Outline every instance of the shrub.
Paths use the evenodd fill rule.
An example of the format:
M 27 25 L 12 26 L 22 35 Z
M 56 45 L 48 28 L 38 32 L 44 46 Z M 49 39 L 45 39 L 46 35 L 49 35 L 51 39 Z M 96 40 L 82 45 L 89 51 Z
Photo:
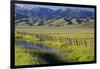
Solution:
M 27 41 L 28 42 L 34 42 L 39 40 L 35 37 L 28 35 L 24 35 L 23 40 Z

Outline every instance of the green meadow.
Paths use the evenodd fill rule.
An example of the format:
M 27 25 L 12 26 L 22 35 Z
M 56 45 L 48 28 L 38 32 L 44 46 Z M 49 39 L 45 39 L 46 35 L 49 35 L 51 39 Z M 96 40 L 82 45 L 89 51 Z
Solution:
M 60 27 L 57 28 L 56 26 L 55 28 L 53 27 L 49 28 L 51 27 L 31 27 L 21 26 L 23 27 L 16 26 L 15 33 L 15 41 L 24 41 L 24 45 L 20 43 L 16 42 L 15 43 L 15 62 L 16 66 L 19 65 L 28 65 L 45 64 L 57 64 L 62 63 L 77 62 L 81 62 L 94 61 L 94 29 L 89 28 L 87 29 L 78 28 L 78 26 L 76 29 L 63 27 L 64 28 Z M 33 44 L 29 46 L 31 47 L 25 47 L 25 42 L 28 43 Z M 34 44 L 37 43 L 37 45 Z

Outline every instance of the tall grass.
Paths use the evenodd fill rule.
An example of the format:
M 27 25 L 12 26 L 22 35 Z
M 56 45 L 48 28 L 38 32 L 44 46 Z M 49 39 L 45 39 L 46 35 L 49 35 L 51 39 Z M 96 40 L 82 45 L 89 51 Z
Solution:
M 20 40 L 33 43 L 36 42 L 43 44 L 45 46 L 52 48 L 54 48 L 60 51 L 62 53 L 58 53 L 63 55 L 61 56 L 57 55 L 55 56 L 55 52 L 54 54 L 49 53 L 51 52 L 45 51 L 40 51 L 35 49 L 19 48 L 21 47 L 16 45 L 15 52 L 15 64 L 18 65 L 23 65 L 38 64 L 46 64 L 55 63 L 50 61 L 54 60 L 52 61 L 64 62 L 62 63 L 67 62 L 80 62 L 93 61 L 94 59 L 94 38 L 93 34 L 91 34 L 93 35 L 89 34 L 90 35 L 92 36 L 87 37 L 89 36 L 85 36 L 88 34 L 83 34 L 82 35 L 80 34 L 82 36 L 76 36 L 79 34 L 70 34 L 72 35 L 68 34 L 62 33 L 57 34 L 59 33 L 51 33 L 53 34 L 45 33 L 38 33 L 32 32 L 34 33 L 21 32 L 16 33 L 16 37 L 15 35 L 16 40 Z M 55 58 L 53 57 L 59 57 L 60 58 Z M 69 36 L 67 37 L 66 35 L 70 35 Z M 72 38 L 69 37 L 70 36 L 72 36 Z M 83 36 L 83 38 L 80 37 Z
M 38 55 L 40 54 L 44 54 L 48 52 L 44 51 L 40 51 L 33 49 L 32 50 L 24 48 L 21 48 L 17 46 L 16 48 L 15 46 L 15 63 L 16 67 L 18 65 L 29 65 L 42 64 L 48 64 L 46 62 L 41 59 Z

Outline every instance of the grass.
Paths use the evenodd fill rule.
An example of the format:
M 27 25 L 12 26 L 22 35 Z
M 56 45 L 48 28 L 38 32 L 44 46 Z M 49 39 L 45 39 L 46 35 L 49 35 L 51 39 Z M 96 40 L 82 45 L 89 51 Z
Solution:
M 34 57 L 36 56 L 33 57 L 31 54 L 24 52 L 27 50 L 19 48 L 15 48 L 15 65 L 29 65 L 34 64 L 32 63 L 38 64 L 38 57 Z
M 46 26 L 49 25 L 47 21 L 47 24 L 46 24 L 42 26 L 36 26 L 22 25 L 16 25 L 16 29 L 93 29 L 94 27 L 94 23 L 90 23 L 82 24 L 73 25 L 75 24 L 71 25 L 67 25 L 63 24 L 63 21 L 65 20 L 61 19 L 60 20 L 56 20 L 56 21 L 49 24 L 53 24 L 56 26 Z M 63 25 L 58 27 L 57 28 L 56 24 L 58 24 L 59 22 L 59 25 Z
M 63 58 L 62 60 L 66 60 L 64 61 L 69 60 L 66 62 L 83 62 L 94 61 L 94 48 L 92 47 L 78 46 L 70 46 L 66 48 L 66 49 L 65 51 L 63 47 L 62 50 L 62 52 L 63 50 L 65 54 L 66 52 L 66 54 Z
M 82 44 L 81 46 L 73 45 L 67 45 L 64 41 L 63 39 L 63 42 L 61 42 L 57 39 L 61 38 L 59 37 L 64 38 L 68 38 L 66 37 L 78 40 L 82 39 L 84 40 L 91 39 L 89 40 L 94 39 L 94 33 L 93 29 L 84 29 L 86 30 L 81 29 L 77 29 L 72 31 L 68 31 L 69 30 L 71 29 L 60 28 L 59 29 L 57 28 L 54 29 L 54 27 L 50 28 L 44 28 L 38 27 L 38 29 L 35 27 L 30 28 L 26 27 L 29 28 L 26 30 L 24 29 L 25 27 L 19 28 L 21 27 L 16 27 L 16 32 L 23 32 L 27 33 L 36 34 L 42 34 L 42 38 L 43 37 L 45 38 L 44 34 L 45 35 L 53 37 L 56 37 L 57 41 L 52 41 L 54 40 L 50 41 L 51 40 L 40 41 L 40 39 L 35 37 L 35 36 L 28 35 L 22 34 L 18 34 L 16 33 L 15 37 L 17 41 L 18 40 L 22 40 L 33 43 L 36 42 L 43 44 L 45 46 L 46 46 L 59 50 L 61 53 L 58 54 L 63 54 L 63 56 L 60 56 L 55 53 L 54 54 L 47 51 L 41 51 L 34 49 L 20 48 L 20 46 L 16 45 L 15 46 L 15 64 L 18 65 L 28 65 L 43 64 L 55 64 L 59 63 L 74 62 L 81 62 L 94 61 L 94 45 L 86 46 Z M 91 42 L 94 43 L 94 41 Z M 35 31 L 33 30 L 36 29 Z M 67 31 L 65 30 L 67 29 Z
M 29 65 L 42 64 L 46 64 L 46 62 L 44 62 L 41 58 L 36 55 L 36 54 L 40 53 L 44 54 L 42 53 L 47 53 L 43 51 L 39 51 L 34 49 L 32 50 L 23 48 L 15 47 L 15 65 Z
M 40 51 L 33 49 L 29 50 L 31 49 L 27 50 L 29 49 L 20 48 L 16 47 L 15 50 L 15 64 L 18 65 L 29 65 L 44 64 L 55 64 L 56 62 L 60 63 L 73 62 L 81 62 L 94 61 L 94 48 L 92 47 L 78 46 L 66 46 L 68 47 L 65 46 L 61 47 L 60 45 L 58 46 L 54 44 L 53 48 L 55 48 L 59 50 L 61 52 L 63 52 L 61 53 L 65 55 L 61 56 L 58 56 L 54 54 L 51 54 L 45 51 Z
M 32 49 L 27 50 L 29 49 L 20 48 L 16 47 L 15 50 L 15 64 L 16 66 L 19 65 L 17 66 L 22 65 L 33 65 L 46 64 L 53 64 L 62 63 L 64 62 L 60 60 L 58 55 L 57 57 L 55 54 L 50 53 L 46 51 L 41 51 L 33 49 L 31 50 Z
M 50 42 L 46 41 L 42 43 L 47 46 L 49 46 L 55 48 L 60 51 L 64 53 L 62 54 L 66 54 L 60 58 L 62 59 L 62 60 L 66 62 L 66 61 L 69 62 L 83 62 L 90 61 L 94 61 L 94 46 L 87 46 L 87 47 L 83 45 L 84 46 L 76 46 L 74 45 L 68 46 L 62 43 L 58 42 L 48 41 Z

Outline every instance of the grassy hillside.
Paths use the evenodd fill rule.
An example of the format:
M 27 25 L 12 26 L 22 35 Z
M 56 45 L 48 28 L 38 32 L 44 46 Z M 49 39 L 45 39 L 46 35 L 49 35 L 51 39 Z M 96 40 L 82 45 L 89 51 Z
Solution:
M 42 27 L 53 27 L 51 28 L 56 27 L 62 28 L 60 27 L 64 28 L 62 27 L 67 28 L 91 28 L 95 25 L 94 24 L 93 20 L 91 20 L 87 21 L 83 19 L 83 21 L 76 18 L 69 19 L 65 18 L 51 18 L 53 19 L 42 20 L 44 21 L 40 20 L 36 20 L 38 21 L 32 19 L 30 24 L 30 21 L 28 21 L 24 19 L 24 21 L 17 20 L 20 21 L 16 23 L 16 26 L 28 26 L 33 27 L 37 26 Z M 22 18 L 21 20 L 23 20 Z

